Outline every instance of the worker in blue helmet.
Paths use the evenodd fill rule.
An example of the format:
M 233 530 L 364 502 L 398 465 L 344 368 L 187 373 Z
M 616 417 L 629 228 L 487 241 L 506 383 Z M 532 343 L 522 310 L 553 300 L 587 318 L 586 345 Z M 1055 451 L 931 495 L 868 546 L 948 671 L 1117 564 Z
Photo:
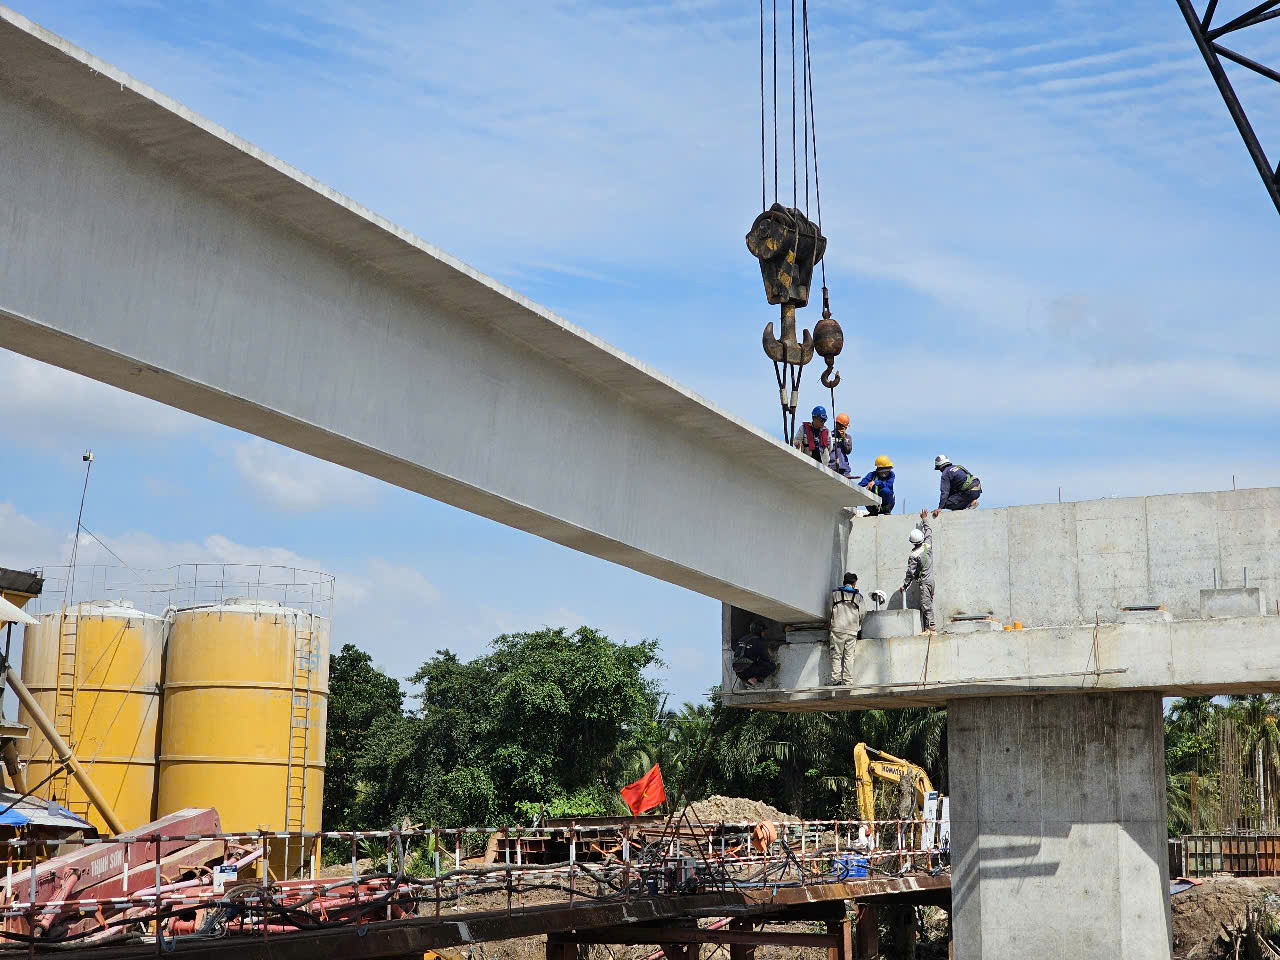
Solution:
M 826 466 L 831 455 L 831 442 L 829 433 L 826 427 L 827 413 L 825 407 L 818 405 L 813 408 L 810 421 L 804 423 L 800 435 L 794 440 L 794 446 L 819 463 Z

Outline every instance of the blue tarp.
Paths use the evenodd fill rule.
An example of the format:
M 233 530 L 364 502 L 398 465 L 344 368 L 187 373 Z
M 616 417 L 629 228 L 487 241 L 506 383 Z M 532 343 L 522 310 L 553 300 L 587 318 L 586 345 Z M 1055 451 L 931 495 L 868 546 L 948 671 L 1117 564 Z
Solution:
M 72 813 L 69 809 L 55 802 L 31 797 L 23 798 L 16 792 L 0 790 L 0 826 L 20 827 L 30 825 L 57 827 L 73 830 L 86 828 L 93 829 L 91 824 Z

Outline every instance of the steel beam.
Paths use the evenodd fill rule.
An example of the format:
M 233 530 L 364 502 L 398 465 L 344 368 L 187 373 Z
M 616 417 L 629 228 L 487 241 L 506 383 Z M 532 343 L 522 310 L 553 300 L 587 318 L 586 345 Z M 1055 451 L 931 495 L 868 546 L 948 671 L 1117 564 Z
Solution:
M 1176 0 L 1190 31 L 1271 199 L 1280 214 L 1280 168 L 1273 168 L 1252 127 L 1219 57 L 1225 57 L 1274 79 L 1273 71 L 1241 55 L 1217 46 L 1213 41 L 1220 35 L 1250 27 L 1276 15 L 1270 9 L 1280 4 L 1280 0 L 1268 0 L 1218 28 L 1208 29 L 1217 1 L 1211 0 L 1203 19 L 1197 14 L 1191 0 Z
M 856 951 L 854 956 L 860 959 L 879 957 L 879 907 L 874 903 L 859 903 L 857 910 L 856 933 Z
M 631 925 L 624 927 L 601 928 L 587 931 L 575 931 L 550 935 L 558 942 L 569 943 L 622 945 L 643 945 L 669 943 L 761 946 L 765 945 L 836 948 L 840 945 L 840 936 L 836 934 L 816 934 L 761 930 L 711 929 L 691 927 L 653 927 L 645 925 Z

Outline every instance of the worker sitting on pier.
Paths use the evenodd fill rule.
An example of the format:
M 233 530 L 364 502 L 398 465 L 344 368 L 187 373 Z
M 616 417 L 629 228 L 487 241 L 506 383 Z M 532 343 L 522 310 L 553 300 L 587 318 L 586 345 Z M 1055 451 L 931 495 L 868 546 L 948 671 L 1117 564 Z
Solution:
M 829 467 L 836 472 L 845 477 L 851 477 L 853 471 L 848 460 L 852 450 L 852 443 L 849 433 L 850 419 L 848 414 L 841 412 L 836 417 L 836 427 L 831 439 Z
M 931 633 L 936 629 L 933 606 L 934 588 L 933 562 L 931 529 L 927 521 L 928 510 L 921 510 L 920 519 L 908 537 L 912 546 L 907 563 L 906 574 L 902 588 L 904 609 L 906 607 L 907 591 L 914 583 L 919 586 L 919 603 L 925 630 Z
M 963 466 L 953 464 L 944 453 L 935 458 L 935 470 L 941 471 L 940 494 L 939 506 L 932 512 L 935 519 L 942 510 L 959 510 L 975 508 L 982 492 L 981 481 Z
M 733 654 L 732 667 L 736 675 L 748 686 L 756 686 L 777 671 L 777 665 L 769 651 L 769 643 L 764 636 L 764 624 L 758 620 L 753 620 L 749 626 L 747 634 L 733 643 Z
M 894 483 L 895 475 L 891 458 L 882 454 L 875 459 L 875 468 L 859 481 L 859 486 L 868 488 L 880 497 L 881 504 L 877 506 L 868 507 L 868 516 L 887 515 L 891 514 L 895 505 Z
M 842 586 L 832 591 L 832 606 L 830 619 L 828 644 L 831 663 L 830 685 L 851 684 L 853 679 L 852 671 L 863 614 L 863 596 L 857 588 L 857 574 L 845 573 Z
M 810 421 L 804 423 L 801 433 L 794 441 L 794 446 L 806 455 L 823 465 L 827 465 L 831 452 L 831 442 L 829 433 L 826 427 L 827 413 L 826 408 L 820 405 L 813 408 Z

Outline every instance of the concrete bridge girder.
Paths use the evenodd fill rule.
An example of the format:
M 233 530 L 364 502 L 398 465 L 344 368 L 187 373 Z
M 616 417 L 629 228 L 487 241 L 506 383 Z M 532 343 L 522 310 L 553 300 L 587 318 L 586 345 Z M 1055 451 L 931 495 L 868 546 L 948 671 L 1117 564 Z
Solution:
M 343 465 L 570 547 L 778 619 L 821 617 L 839 553 L 838 524 L 843 508 L 875 502 L 875 497 L 517 294 L 5 8 L 0 11 L 0 345 Z

